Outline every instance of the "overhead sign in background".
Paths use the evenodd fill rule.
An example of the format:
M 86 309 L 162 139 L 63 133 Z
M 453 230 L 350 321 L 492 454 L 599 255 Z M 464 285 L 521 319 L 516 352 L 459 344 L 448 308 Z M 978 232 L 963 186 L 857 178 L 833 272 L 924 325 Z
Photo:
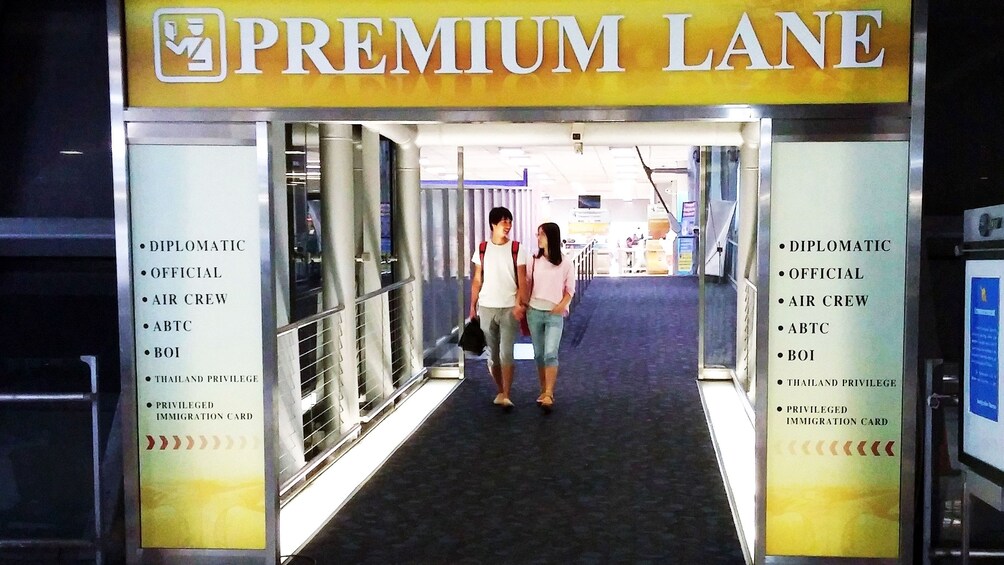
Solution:
M 901 487 L 905 293 L 909 144 L 905 142 L 775 143 L 772 150 L 772 178 L 770 224 L 770 281 L 766 493 L 766 553 L 773 556 L 895 558 L 899 556 Z
M 262 324 L 261 246 L 256 149 L 252 146 L 196 146 L 138 145 L 129 148 L 135 334 L 141 548 L 264 549 L 266 545 L 265 435 Z
M 907 103 L 911 45 L 911 4 L 909 0 L 756 1 L 715 0 L 685 4 L 640 0 L 612 8 L 609 2 L 558 0 L 547 2 L 516 0 L 418 2 L 401 0 L 261 2 L 226 0 L 211 4 L 165 0 L 132 0 L 124 3 L 128 105 L 134 107 L 442 107 L 617 106 L 765 104 Z

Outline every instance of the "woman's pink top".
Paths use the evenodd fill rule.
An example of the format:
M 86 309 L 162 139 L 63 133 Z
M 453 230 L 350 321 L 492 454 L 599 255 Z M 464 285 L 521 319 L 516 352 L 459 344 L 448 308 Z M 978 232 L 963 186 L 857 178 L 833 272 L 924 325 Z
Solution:
M 562 300 L 565 292 L 574 296 L 576 280 L 574 264 L 566 255 L 560 265 L 553 265 L 546 257 L 531 258 L 528 264 L 527 277 L 531 289 L 530 306 L 542 310 L 550 310 Z

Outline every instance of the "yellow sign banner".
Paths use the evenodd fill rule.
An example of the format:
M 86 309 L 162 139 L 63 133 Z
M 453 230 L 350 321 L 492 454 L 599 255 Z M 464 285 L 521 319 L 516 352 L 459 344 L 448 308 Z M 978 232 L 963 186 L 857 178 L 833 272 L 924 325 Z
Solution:
M 831 0 L 812 2 L 788 0 L 712 0 L 688 3 L 642 0 L 616 6 L 603 2 L 573 0 L 443 1 L 434 3 L 376 0 L 366 2 L 226 0 L 211 5 L 193 1 L 131 0 L 124 5 L 128 104 L 132 107 L 346 108 L 413 107 L 608 107 L 676 105 L 902 103 L 909 100 L 911 25 L 910 0 Z

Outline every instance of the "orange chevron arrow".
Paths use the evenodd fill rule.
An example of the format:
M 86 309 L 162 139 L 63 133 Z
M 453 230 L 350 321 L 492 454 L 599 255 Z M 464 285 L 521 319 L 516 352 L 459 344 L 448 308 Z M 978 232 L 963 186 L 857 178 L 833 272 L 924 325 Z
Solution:
M 194 439 L 192 436 L 188 435 L 189 436 L 185 436 L 187 440 L 187 443 L 186 450 L 190 450 L 193 448 L 194 444 Z
M 866 455 L 865 448 L 866 444 L 867 446 L 867 441 L 861 441 L 858 446 L 858 452 L 861 456 L 865 456 Z
M 146 437 L 148 441 L 147 450 L 152 450 L 155 446 L 156 442 L 154 437 L 150 435 L 146 435 Z
M 894 456 L 895 455 L 893 449 L 893 447 L 895 443 L 894 441 L 889 441 L 886 446 L 885 450 L 888 455 L 890 456 Z
M 872 446 L 872 452 L 874 456 L 878 456 L 880 455 L 879 451 L 880 441 L 875 441 Z
M 158 437 L 161 439 L 161 445 L 160 450 L 164 450 L 167 448 L 168 444 L 168 440 L 169 439 L 162 435 Z
M 220 440 L 219 436 L 214 435 L 213 438 L 213 449 L 216 450 L 220 447 Z
M 803 450 L 804 454 L 809 455 L 810 454 L 809 447 L 811 444 L 811 440 L 808 440 L 803 443 L 802 448 L 802 452 Z
M 173 435 L 175 436 L 172 436 L 174 440 L 174 445 L 173 449 L 176 450 L 180 449 L 181 444 L 181 440 L 178 435 Z
M 852 455 L 851 448 L 853 442 L 851 441 L 847 441 L 844 446 L 844 451 L 845 455 L 849 456 Z
M 835 456 L 838 455 L 837 448 L 839 442 L 835 440 L 831 443 L 830 448 L 830 453 Z

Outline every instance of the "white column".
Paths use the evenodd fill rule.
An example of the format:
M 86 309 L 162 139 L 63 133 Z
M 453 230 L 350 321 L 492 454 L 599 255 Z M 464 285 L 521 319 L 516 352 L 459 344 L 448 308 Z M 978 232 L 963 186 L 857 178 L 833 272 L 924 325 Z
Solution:
M 736 212 L 739 216 L 738 231 L 737 296 L 737 375 L 747 375 L 751 392 L 755 382 L 755 376 L 750 371 L 755 368 L 746 366 L 746 352 L 747 330 L 745 320 L 746 316 L 747 280 L 756 281 L 757 269 L 756 253 L 759 170 L 759 123 L 747 123 L 742 128 L 743 144 L 740 148 L 739 191 Z M 755 348 L 750 353 L 755 353 Z
M 412 142 L 396 145 L 397 183 L 396 187 L 398 198 L 394 221 L 395 245 L 403 278 L 413 277 L 414 281 L 403 295 L 403 303 L 410 307 L 410 314 L 406 311 L 402 335 L 406 344 L 411 344 L 408 354 L 409 375 L 422 368 L 424 355 L 423 314 L 423 305 L 422 301 L 424 289 L 422 263 L 423 241 L 422 232 L 419 148 Z
M 380 271 L 381 251 L 380 247 L 381 223 L 380 149 L 379 134 L 365 127 L 355 145 L 355 204 L 356 244 L 359 273 L 359 283 L 358 296 L 377 291 L 382 287 Z M 386 293 L 377 298 L 370 299 L 359 307 L 364 308 L 362 329 L 366 397 L 360 399 L 363 411 L 376 406 L 392 392 L 389 310 L 389 298 Z
M 328 309 L 343 304 L 340 327 L 327 327 L 332 334 L 341 336 L 333 353 L 331 359 L 340 359 L 340 369 L 337 373 L 339 379 L 327 379 L 321 397 L 326 402 L 339 404 L 333 409 L 340 415 L 339 422 L 332 422 L 332 426 L 341 425 L 339 436 L 359 421 L 359 406 L 357 390 L 356 337 L 355 229 L 352 125 L 322 123 L 320 127 L 320 146 L 322 190 L 322 259 L 323 271 L 322 276 L 323 308 Z

